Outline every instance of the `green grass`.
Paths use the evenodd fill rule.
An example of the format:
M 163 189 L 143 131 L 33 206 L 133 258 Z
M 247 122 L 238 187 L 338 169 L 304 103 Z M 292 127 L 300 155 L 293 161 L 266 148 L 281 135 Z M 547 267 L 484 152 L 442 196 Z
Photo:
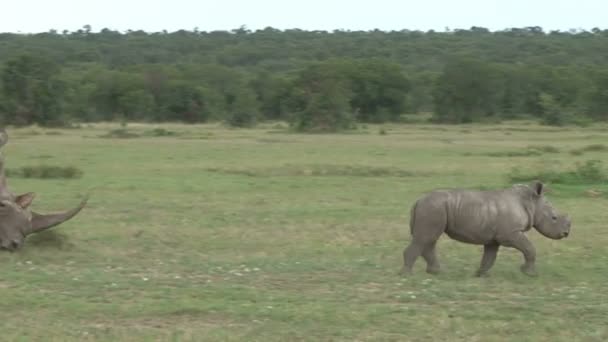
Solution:
M 75 206 L 86 192 L 92 191 L 88 206 L 76 218 L 39 236 L 32 236 L 18 253 L 0 253 L 0 322 L 2 341 L 530 341 L 604 341 L 608 339 L 608 235 L 606 231 L 608 195 L 588 196 L 590 189 L 606 195 L 608 186 L 600 182 L 550 183 L 552 203 L 573 217 L 572 237 L 562 241 L 549 240 L 532 231 L 528 234 L 537 249 L 539 278 L 530 278 L 520 273 L 521 254 L 503 247 L 488 278 L 474 278 L 482 248 L 440 238 L 438 250 L 444 273 L 433 277 L 425 273 L 422 259 L 418 260 L 413 278 L 399 277 L 403 249 L 409 241 L 409 207 L 420 194 L 438 187 L 496 188 L 508 185 L 510 169 L 537 170 L 549 165 L 559 171 L 570 170 L 602 155 L 559 153 L 607 141 L 608 131 L 602 126 L 551 129 L 519 122 L 497 125 L 436 126 L 423 124 L 368 126 L 359 134 L 294 134 L 279 125 L 269 124 L 253 129 L 230 129 L 214 124 L 196 126 L 128 124 L 128 132 L 138 139 L 123 139 L 105 135 L 119 128 L 119 124 L 97 124 L 78 129 L 54 130 L 50 135 L 42 128 L 9 129 L 10 141 L 2 150 L 7 167 L 18 169 L 43 159 L 45 164 L 78 167 L 83 176 L 71 179 L 8 178 L 10 188 L 17 193 L 35 191 L 34 211 L 52 211 Z M 499 151 L 525 151 L 537 146 L 538 155 L 491 156 Z

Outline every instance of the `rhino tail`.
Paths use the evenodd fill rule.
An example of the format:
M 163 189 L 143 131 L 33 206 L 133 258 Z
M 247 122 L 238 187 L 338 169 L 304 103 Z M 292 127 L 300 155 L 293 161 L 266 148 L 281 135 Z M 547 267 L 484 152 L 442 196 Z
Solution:
M 415 214 L 418 201 L 416 201 L 412 207 L 410 211 L 410 234 L 413 235 L 413 230 L 415 222 Z

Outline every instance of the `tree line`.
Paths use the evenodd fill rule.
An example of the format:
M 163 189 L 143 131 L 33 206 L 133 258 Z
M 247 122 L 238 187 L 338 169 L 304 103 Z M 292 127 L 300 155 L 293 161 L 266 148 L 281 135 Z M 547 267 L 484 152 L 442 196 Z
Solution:
M 404 114 L 431 112 L 433 122 L 461 123 L 529 117 L 551 125 L 608 120 L 608 30 L 544 32 L 540 27 L 517 28 L 493 32 L 481 27 L 443 32 L 399 31 L 317 31 L 264 29 L 253 31 L 241 28 L 230 31 L 201 32 L 197 30 L 169 32 L 115 31 L 104 29 L 96 33 L 86 26 L 82 30 L 31 34 L 0 33 L 0 120 L 5 124 L 26 125 L 35 123 L 50 126 L 75 122 L 108 120 L 161 122 L 168 121 L 196 122 L 223 121 L 234 126 L 248 127 L 265 120 L 287 120 L 294 129 L 305 131 L 330 131 L 350 128 L 359 122 L 377 123 L 404 120 Z

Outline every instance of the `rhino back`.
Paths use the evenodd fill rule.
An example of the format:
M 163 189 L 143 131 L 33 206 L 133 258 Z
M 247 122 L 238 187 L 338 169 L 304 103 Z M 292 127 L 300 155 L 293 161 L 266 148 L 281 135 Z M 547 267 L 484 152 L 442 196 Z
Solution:
M 528 216 L 521 198 L 518 193 L 508 190 L 481 191 L 467 190 L 438 190 L 430 193 L 419 200 L 416 205 L 419 210 L 432 210 L 436 211 L 440 208 L 445 211 L 447 222 L 444 232 L 451 238 L 458 241 L 475 244 L 485 244 L 517 231 L 525 230 L 529 222 Z

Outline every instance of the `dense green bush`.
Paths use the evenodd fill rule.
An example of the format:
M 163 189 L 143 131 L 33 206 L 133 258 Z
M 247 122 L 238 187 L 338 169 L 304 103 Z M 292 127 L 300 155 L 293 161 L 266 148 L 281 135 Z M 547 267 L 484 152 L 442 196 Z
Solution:
M 179 121 L 188 123 L 222 121 L 232 126 L 250 127 L 263 120 L 288 120 L 295 129 L 302 131 L 336 131 L 352 127 L 354 122 L 401 121 L 404 114 L 433 111 L 433 121 L 446 123 L 491 122 L 520 117 L 532 117 L 547 125 L 586 124 L 592 121 L 608 120 L 608 67 L 608 31 L 546 32 L 536 26 L 493 32 L 480 28 L 447 32 L 394 31 L 390 32 L 277 30 L 270 28 L 253 32 L 242 28 L 228 32 L 177 31 L 173 33 L 133 31 L 122 33 L 105 29 L 98 33 L 80 30 L 75 32 L 30 34 L 0 34 L 0 123 L 20 125 L 38 124 L 48 126 L 66 125 L 73 121 Z

